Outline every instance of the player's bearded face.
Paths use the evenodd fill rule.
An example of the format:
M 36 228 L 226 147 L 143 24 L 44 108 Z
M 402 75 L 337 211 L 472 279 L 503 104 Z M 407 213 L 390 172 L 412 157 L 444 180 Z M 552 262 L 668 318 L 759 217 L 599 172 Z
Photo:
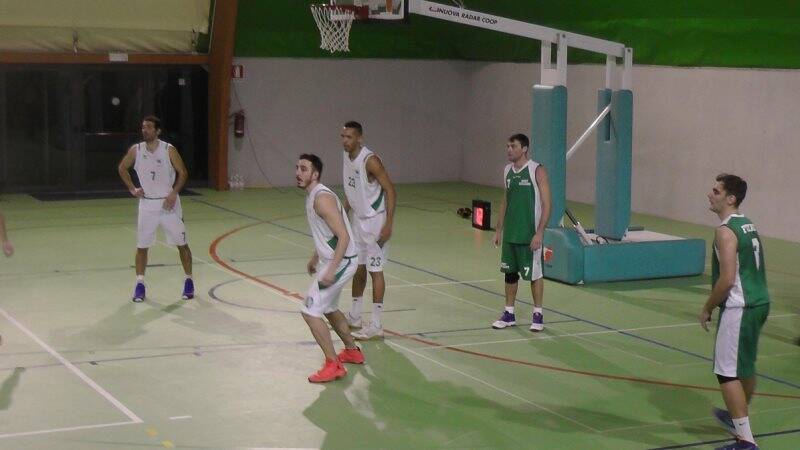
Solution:
M 296 180 L 298 188 L 305 189 L 312 181 L 314 172 L 313 167 L 309 161 L 304 160 L 300 160 L 296 166 Z
M 158 137 L 158 133 L 153 123 L 148 121 L 143 121 L 141 129 L 141 133 L 144 141 L 153 141 Z

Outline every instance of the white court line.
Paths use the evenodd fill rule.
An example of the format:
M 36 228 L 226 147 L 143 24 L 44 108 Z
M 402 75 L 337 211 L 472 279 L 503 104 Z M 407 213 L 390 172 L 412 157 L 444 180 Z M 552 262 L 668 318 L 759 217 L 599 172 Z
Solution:
M 482 309 L 494 312 L 496 312 L 498 308 L 491 308 L 484 305 L 467 300 L 436 289 L 430 288 L 423 285 L 417 285 L 421 288 L 428 291 L 436 293 L 443 296 L 451 298 L 460 302 L 469 304 Z M 385 277 L 390 277 L 398 280 L 404 283 L 413 284 L 413 282 L 409 281 L 397 276 L 385 273 Z
M 444 368 L 457 373 L 463 376 L 504 394 L 508 396 L 529 404 L 539 409 L 547 412 L 596 433 L 601 431 L 590 426 L 538 404 L 532 401 L 513 393 L 494 385 L 480 378 L 471 375 L 456 368 L 449 366 L 426 355 L 417 352 L 409 348 L 394 342 L 386 341 L 386 344 L 390 345 L 429 361 Z
M 497 277 L 492 279 L 473 280 L 461 281 L 435 282 L 431 283 L 404 284 L 392 285 L 387 285 L 386 288 L 394 288 L 417 287 L 434 286 L 455 285 L 471 283 L 482 283 L 489 282 L 498 281 Z
M 5 438 L 25 436 L 38 435 L 60 432 L 81 430 L 102 428 L 126 425 L 137 424 L 143 422 L 129 421 L 127 422 L 119 422 L 102 424 L 81 426 L 60 428 L 45 430 L 25 432 L 14 433 L 0 434 L 0 439 Z
M 445 344 L 425 347 L 424 350 L 445 348 L 450 347 L 464 347 L 496 344 L 516 342 L 521 342 L 535 340 L 547 340 L 560 338 L 595 335 L 637 331 L 663 329 L 695 326 L 699 327 L 699 322 L 664 325 L 622 329 L 605 330 L 564 334 L 558 335 L 537 336 L 528 338 L 523 338 L 489 341 L 481 341 L 457 344 Z M 795 316 L 800 315 L 796 313 L 789 313 L 780 315 L 770 316 L 770 318 L 777 318 Z
M 58 353 L 22 324 L 2 308 L 0 308 L 0 313 L 8 320 L 34 341 L 52 356 L 72 372 L 129 418 L 133 423 L 141 423 L 144 421 L 105 390 L 69 361 Z
M 609 433 L 621 431 L 636 430 L 644 428 L 656 427 L 660 426 L 673 425 L 682 423 L 709 420 L 714 420 L 709 413 L 708 415 L 701 417 L 662 422 L 644 425 L 606 429 L 599 432 L 602 433 Z M 800 405 L 792 407 L 769 409 L 749 412 L 749 416 L 759 415 L 765 413 L 800 409 Z
M 191 415 L 185 415 L 183 416 L 177 416 L 169 417 L 169 420 L 181 420 L 193 418 L 192 417 Z
M 590 343 L 591 345 L 604 347 L 613 350 L 641 359 L 645 360 L 652 363 L 659 365 L 664 365 L 662 362 L 649 358 L 637 353 L 630 351 L 628 351 L 610 344 L 602 343 L 596 340 L 591 340 L 585 337 L 578 336 L 577 339 Z

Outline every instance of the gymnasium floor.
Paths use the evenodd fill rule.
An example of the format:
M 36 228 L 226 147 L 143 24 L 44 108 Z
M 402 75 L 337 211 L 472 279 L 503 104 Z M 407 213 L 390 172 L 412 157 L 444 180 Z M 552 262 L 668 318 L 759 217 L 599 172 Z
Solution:
M 454 212 L 477 195 L 497 202 L 500 190 L 461 183 L 399 185 L 400 204 L 387 267 L 386 341 L 364 344 L 367 366 L 351 368 L 344 381 L 311 386 L 305 377 L 320 366 L 321 355 L 299 314 L 297 299 L 310 283 L 304 267 L 312 249 L 304 214 L 302 192 L 294 188 L 229 192 L 199 191 L 204 195 L 182 199 L 194 261 L 198 299 L 187 302 L 179 300 L 182 277 L 175 250 L 162 244 L 151 249 L 147 303 L 132 304 L 136 203 L 131 199 L 41 202 L 25 195 L 4 195 L 1 204 L 18 254 L 0 263 L 0 449 L 293 448 L 355 449 L 360 448 L 623 449 L 712 448 L 728 439 L 707 414 L 721 399 L 710 366 L 713 334 L 702 332 L 695 318 L 709 291 L 709 276 L 576 287 L 546 282 L 546 331 L 533 335 L 525 325 L 505 330 L 489 329 L 501 309 L 503 286 L 491 233 L 474 230 Z M 793 341 L 800 333 L 800 271 L 796 264 L 800 243 L 764 239 L 773 309 L 760 343 L 758 395 L 752 405 L 751 420 L 762 449 L 796 449 L 800 440 L 800 348 Z M 632 222 L 655 231 L 710 239 L 712 229 L 636 214 Z M 529 323 L 530 295 L 521 284 L 518 314 Z M 585 223 L 592 224 L 590 206 L 570 205 Z M 342 305 L 349 308 L 349 292 L 344 292 Z

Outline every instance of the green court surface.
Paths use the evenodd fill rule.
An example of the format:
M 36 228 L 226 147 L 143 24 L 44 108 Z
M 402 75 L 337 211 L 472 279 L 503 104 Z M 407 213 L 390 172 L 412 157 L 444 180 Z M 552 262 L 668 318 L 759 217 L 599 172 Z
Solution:
M 462 183 L 399 185 L 399 209 L 389 252 L 384 341 L 365 343 L 366 366 L 351 367 L 345 379 L 324 385 L 310 385 L 305 378 L 321 366 L 322 356 L 297 310 L 310 280 L 304 270 L 313 245 L 307 234 L 303 192 L 294 188 L 221 192 L 199 190 L 204 195 L 182 199 L 192 252 L 198 299 L 181 302 L 182 273 L 175 250 L 161 243 L 151 250 L 146 303 L 131 303 L 137 208 L 134 199 L 41 202 L 24 195 L 5 195 L 0 203 L 18 254 L 0 262 L 0 449 L 128 449 L 151 448 L 227 449 L 302 448 L 347 449 L 371 448 L 606 449 L 712 448 L 729 439 L 708 415 L 710 407 L 723 405 L 711 367 L 713 333 L 704 332 L 695 320 L 709 290 L 709 274 L 690 278 L 570 286 L 549 281 L 545 285 L 545 332 L 529 333 L 530 292 L 521 284 L 518 314 L 524 324 L 503 331 L 489 328 L 502 309 L 503 284 L 491 233 L 475 230 L 454 212 L 478 196 L 497 202 L 501 190 Z M 794 341 L 800 333 L 800 271 L 797 267 L 800 243 L 764 239 L 773 309 L 760 341 L 758 394 L 751 407 L 751 422 L 762 449 L 796 449 L 800 440 L 800 349 Z M 635 214 L 633 223 L 658 232 L 711 239 L 711 228 Z M 591 206 L 569 205 L 585 223 L 592 224 Z M 343 292 L 341 306 L 348 309 L 351 295 Z

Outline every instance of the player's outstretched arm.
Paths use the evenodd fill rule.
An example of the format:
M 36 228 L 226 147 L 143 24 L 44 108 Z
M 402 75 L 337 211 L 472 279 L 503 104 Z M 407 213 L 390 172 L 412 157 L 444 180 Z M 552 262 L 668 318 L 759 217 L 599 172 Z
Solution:
M 5 219 L 2 213 L 0 213 L 0 241 L 2 241 L 2 245 L 3 251 L 6 257 L 12 256 L 14 252 L 14 248 L 12 244 L 7 235 Z

